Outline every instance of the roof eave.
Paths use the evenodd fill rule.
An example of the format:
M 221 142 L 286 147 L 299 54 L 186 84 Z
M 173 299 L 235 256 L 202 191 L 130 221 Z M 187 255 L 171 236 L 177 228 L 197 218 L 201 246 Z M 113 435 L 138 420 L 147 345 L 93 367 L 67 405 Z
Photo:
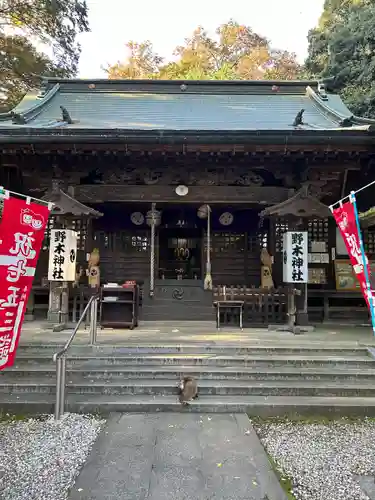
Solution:
M 260 217 L 266 217 L 283 216 L 289 214 L 294 214 L 293 207 L 300 205 L 306 205 L 310 204 L 310 210 L 305 211 L 298 213 L 298 217 L 305 218 L 313 215 L 318 218 L 328 218 L 331 214 L 329 207 L 324 204 L 319 200 L 308 193 L 308 185 L 305 185 L 286 200 L 276 205 L 268 207 L 261 212 Z
M 75 199 L 61 189 L 59 189 L 58 192 L 49 192 L 41 198 L 46 201 L 54 203 L 58 208 L 64 207 L 66 205 L 65 201 L 67 201 L 69 206 L 75 206 L 75 207 L 79 213 L 71 212 L 71 215 L 83 215 L 95 218 L 100 218 L 104 214 L 86 205 Z M 58 215 L 61 214 L 59 210 L 54 211 L 54 208 L 51 213 Z M 64 212 L 64 216 L 70 213 L 70 212 Z
M 348 107 L 344 104 L 348 113 L 342 114 L 328 104 L 327 100 L 323 99 L 322 96 L 315 92 L 311 85 L 307 85 L 307 94 L 323 112 L 324 114 L 328 116 L 336 122 L 339 123 L 346 118 L 351 118 L 354 125 L 363 126 L 375 127 L 375 120 L 373 119 L 360 117 L 353 114 Z M 352 127 L 346 127 L 349 129 Z
M 34 144 L 63 143 L 68 144 L 89 143 L 112 144 L 116 143 L 159 144 L 192 144 L 203 143 L 208 144 L 255 143 L 259 142 L 266 144 L 270 142 L 284 144 L 318 144 L 333 145 L 347 143 L 350 138 L 351 144 L 374 144 L 375 131 L 371 128 L 359 130 L 350 128 L 340 129 L 322 129 L 308 130 L 304 129 L 292 130 L 200 130 L 153 130 L 97 129 L 93 130 L 87 129 L 62 129 L 40 128 L 25 128 L 0 129 L 0 144 Z
M 359 214 L 360 223 L 362 227 L 367 229 L 368 228 L 375 226 L 375 207 L 372 207 L 372 208 L 365 212 Z
M 26 99 L 30 96 L 31 93 L 26 94 L 16 107 L 9 111 L 5 113 L 0 113 L 0 123 L 6 121 L 12 122 L 13 118 L 15 114 L 24 119 L 26 123 L 30 122 L 38 116 L 42 112 L 44 108 L 58 92 L 60 87 L 58 83 L 49 88 L 46 93 L 41 96 L 38 96 L 39 101 L 32 103 L 34 104 L 21 112 L 18 112 L 17 109 L 22 103 Z

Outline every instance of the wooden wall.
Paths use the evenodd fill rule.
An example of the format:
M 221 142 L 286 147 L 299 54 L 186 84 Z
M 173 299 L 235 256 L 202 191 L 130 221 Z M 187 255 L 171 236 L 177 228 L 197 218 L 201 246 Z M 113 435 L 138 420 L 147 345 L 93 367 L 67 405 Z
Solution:
M 243 285 L 260 287 L 261 267 L 260 255 L 262 247 L 268 247 L 268 226 L 251 231 L 239 232 L 241 231 L 213 231 L 211 241 L 211 246 L 212 250 L 211 254 L 212 274 L 214 285 Z
M 143 229 L 130 231 L 128 230 L 94 230 L 93 235 L 93 247 L 99 249 L 100 255 L 101 281 L 106 282 L 122 282 L 126 280 L 132 280 L 143 281 L 149 277 L 149 268 L 150 232 Z

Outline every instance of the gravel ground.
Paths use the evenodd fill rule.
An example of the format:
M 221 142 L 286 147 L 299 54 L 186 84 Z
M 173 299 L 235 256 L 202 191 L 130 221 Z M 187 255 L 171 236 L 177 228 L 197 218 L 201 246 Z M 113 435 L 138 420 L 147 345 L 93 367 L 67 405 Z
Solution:
M 363 476 L 375 476 L 375 421 L 365 419 L 360 421 L 340 421 L 329 423 L 305 423 L 287 422 L 253 423 L 266 450 L 276 463 L 282 477 L 287 476 L 293 484 L 293 488 L 291 492 L 297 500 L 368 500 L 369 498 L 361 488 L 356 475 Z
M 32 419 L 0 423 L 0 500 L 67 500 L 69 489 L 73 484 L 76 476 L 84 463 L 95 440 L 105 421 L 91 417 L 72 414 L 65 414 L 60 421 L 55 422 L 53 417 L 49 416 L 44 419 Z

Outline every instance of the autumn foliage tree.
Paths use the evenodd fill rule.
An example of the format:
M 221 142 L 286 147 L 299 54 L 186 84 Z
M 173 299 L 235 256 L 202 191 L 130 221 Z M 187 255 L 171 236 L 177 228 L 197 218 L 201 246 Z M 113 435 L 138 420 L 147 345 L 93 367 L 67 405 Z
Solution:
M 36 81 L 35 75 L 46 75 L 70 76 L 76 74 L 80 52 L 80 47 L 77 41 L 77 34 L 88 31 L 87 9 L 86 0 L 0 0 L 0 111 L 8 109 L 18 102 L 22 96 Z M 48 46 L 52 53 L 51 58 L 35 47 Z
M 104 69 L 110 79 L 129 78 L 178 79 L 247 80 L 270 79 L 296 79 L 301 69 L 294 54 L 279 50 L 272 49 L 268 40 L 254 32 L 250 27 L 241 25 L 234 21 L 230 21 L 218 27 L 215 37 L 210 37 L 203 27 L 198 27 L 193 33 L 191 37 L 186 39 L 184 45 L 175 48 L 173 61 L 167 62 L 155 52 L 151 41 L 146 41 L 142 43 L 130 42 L 126 45 L 129 55 L 125 62 L 119 62 Z

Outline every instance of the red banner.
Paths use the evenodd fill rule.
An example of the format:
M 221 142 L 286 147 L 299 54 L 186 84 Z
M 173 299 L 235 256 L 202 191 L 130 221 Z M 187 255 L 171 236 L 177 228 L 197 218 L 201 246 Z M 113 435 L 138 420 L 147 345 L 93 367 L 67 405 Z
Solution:
M 333 215 L 339 228 L 347 249 L 354 272 L 359 282 L 363 296 L 366 301 L 367 305 L 370 309 L 369 297 L 365 272 L 361 251 L 361 244 L 358 230 L 356 222 L 355 212 L 353 203 L 349 201 L 345 203 L 333 210 Z M 366 265 L 369 278 L 370 276 L 370 269 L 367 257 L 365 255 Z
M 4 198 L 4 206 L 0 226 L 0 370 L 13 365 L 18 344 L 27 303 L 31 288 L 49 214 L 49 207 L 33 203 L 27 203 L 26 199 L 11 198 Z

